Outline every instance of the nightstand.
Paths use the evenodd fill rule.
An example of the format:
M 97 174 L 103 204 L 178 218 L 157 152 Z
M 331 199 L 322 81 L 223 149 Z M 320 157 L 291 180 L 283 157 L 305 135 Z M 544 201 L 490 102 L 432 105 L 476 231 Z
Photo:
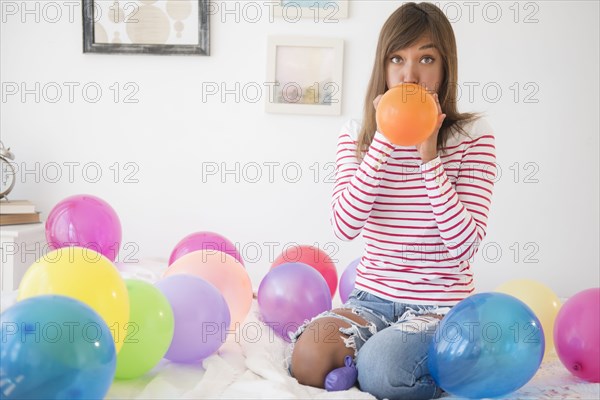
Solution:
M 0 226 L 0 288 L 3 292 L 17 290 L 21 280 L 28 267 L 39 258 L 49 251 L 45 236 L 45 223 L 36 223 L 34 224 L 10 225 Z

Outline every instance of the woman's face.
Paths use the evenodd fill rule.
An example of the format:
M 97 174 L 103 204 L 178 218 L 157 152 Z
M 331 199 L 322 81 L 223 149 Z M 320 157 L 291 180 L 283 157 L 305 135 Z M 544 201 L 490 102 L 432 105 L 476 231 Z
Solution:
M 388 89 L 403 83 L 413 83 L 421 85 L 431 91 L 437 92 L 443 80 L 443 67 L 441 55 L 428 36 L 424 36 L 408 47 L 393 53 L 389 56 L 386 62 L 386 78 Z

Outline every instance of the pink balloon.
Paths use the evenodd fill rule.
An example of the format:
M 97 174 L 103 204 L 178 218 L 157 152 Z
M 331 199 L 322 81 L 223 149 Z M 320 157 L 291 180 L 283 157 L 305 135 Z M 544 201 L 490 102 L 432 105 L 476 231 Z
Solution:
M 559 311 L 555 321 L 554 330 L 554 340 L 557 353 L 564 366 L 575 376 L 591 382 L 600 382 L 600 288 L 591 288 L 578 293 L 566 301 Z
M 207 231 L 205 232 L 198 232 L 190 234 L 177 243 L 170 256 L 169 261 L 169 265 L 173 264 L 176 260 L 185 255 L 194 251 L 203 250 L 214 250 L 223 252 L 233 257 L 243 265 L 244 265 L 243 259 L 234 244 L 229 240 L 223 236 L 217 233 Z
M 88 248 L 100 253 L 112 261 L 116 259 L 120 248 L 122 233 L 119 217 L 111 206 L 103 200 L 93 195 L 74 195 L 59 202 L 49 213 L 45 226 L 47 242 L 52 249 L 56 249 L 71 246 L 76 246 Z
M 233 257 L 223 252 L 212 250 L 199 250 L 187 254 L 176 260 L 164 273 L 164 277 L 180 274 L 188 274 L 196 276 L 205 280 L 215 286 L 221 293 L 228 304 L 231 316 L 231 327 L 235 328 L 244 321 L 250 309 L 253 296 L 251 281 L 244 267 Z

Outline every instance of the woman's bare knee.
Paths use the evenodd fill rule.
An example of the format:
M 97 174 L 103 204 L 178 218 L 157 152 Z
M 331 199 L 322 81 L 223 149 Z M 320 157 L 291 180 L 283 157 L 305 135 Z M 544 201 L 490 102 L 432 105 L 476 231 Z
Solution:
M 299 383 L 306 385 L 323 388 L 326 375 L 331 371 L 344 365 L 344 357 L 347 355 L 354 355 L 354 350 L 346 346 L 344 339 L 349 337 L 339 332 L 339 328 L 348 328 L 350 324 L 336 317 L 322 317 L 315 320 L 308 324 L 305 329 L 296 342 L 292 356 L 291 365 L 292 373 Z

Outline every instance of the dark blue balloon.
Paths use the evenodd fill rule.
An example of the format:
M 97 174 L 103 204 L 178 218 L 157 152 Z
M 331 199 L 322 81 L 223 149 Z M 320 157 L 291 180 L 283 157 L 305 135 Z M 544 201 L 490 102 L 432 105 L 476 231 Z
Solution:
M 62 296 L 47 295 L 30 298 L 19 302 L 0 314 L 1 328 L 0 375 L 0 399 L 100 399 L 104 398 L 112 382 L 116 366 L 116 353 L 112 335 L 106 324 L 98 314 L 88 306 L 77 300 Z
M 452 308 L 440 323 L 434 341 L 430 344 L 428 361 L 430 373 L 438 385 L 446 391 L 458 396 L 473 398 L 498 397 L 512 392 L 524 385 L 534 376 L 542 361 L 545 346 L 544 335 L 540 322 L 533 312 L 526 304 L 514 297 L 503 293 L 481 293 L 467 298 Z

